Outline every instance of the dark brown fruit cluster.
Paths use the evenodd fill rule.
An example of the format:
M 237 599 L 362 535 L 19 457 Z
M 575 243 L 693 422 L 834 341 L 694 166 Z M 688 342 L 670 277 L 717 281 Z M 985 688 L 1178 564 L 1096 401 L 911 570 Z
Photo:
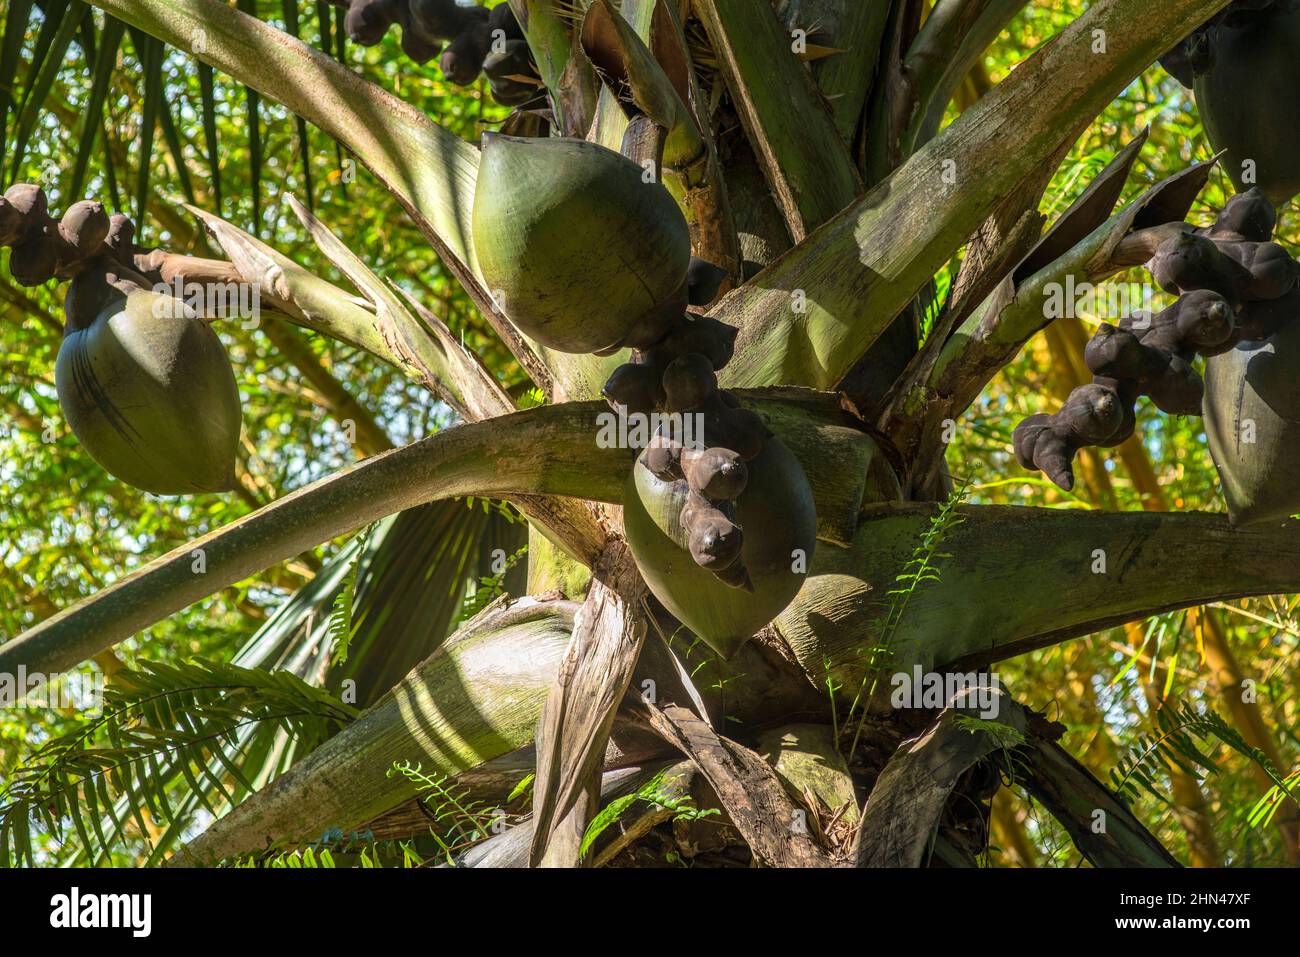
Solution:
M 1279 245 L 1270 241 L 1277 220 L 1274 208 L 1258 189 L 1233 196 L 1211 228 L 1189 229 L 1165 242 L 1147 266 L 1162 288 L 1181 297 L 1172 305 L 1155 316 L 1126 317 L 1118 326 L 1102 325 L 1086 347 L 1085 359 L 1094 381 L 1074 390 L 1058 413 L 1031 415 L 1014 432 L 1015 455 L 1024 468 L 1044 471 L 1051 480 L 1067 491 L 1074 487 L 1072 464 L 1075 453 L 1083 446 L 1114 447 L 1134 433 L 1136 399 L 1145 394 L 1166 414 L 1201 415 L 1205 383 L 1192 364 L 1196 356 L 1209 357 L 1225 353 L 1241 342 L 1266 339 L 1300 309 L 1300 265 Z
M 718 388 L 716 372 L 731 359 L 737 330 L 716 320 L 686 313 L 655 346 L 633 352 L 632 360 L 616 369 L 604 386 L 603 393 L 613 407 L 635 414 L 669 413 L 640 460 L 640 464 L 663 482 L 684 482 L 689 491 L 680 519 L 694 561 L 728 585 L 753 591 L 753 584 L 741 558 L 743 533 L 736 521 L 735 501 L 745 489 L 749 478 L 748 462 L 759 455 L 771 433 L 755 413 L 742 407 L 734 395 Z M 722 273 L 698 259 L 691 270 L 691 302 L 709 302 L 716 294 Z M 685 422 L 688 416 L 700 424 L 697 432 Z
M 0 199 L 0 246 L 11 246 L 10 271 L 20 285 L 34 287 L 54 279 L 68 279 L 75 276 L 93 260 L 106 253 L 118 258 L 128 256 L 132 247 L 133 227 L 129 219 L 121 214 L 109 215 L 99 201 L 85 200 L 74 204 L 57 220 L 50 215 L 44 190 L 33 184 L 14 184 Z
M 536 96 L 540 87 L 529 79 L 537 76 L 524 35 L 508 3 L 503 2 L 491 9 L 459 5 L 453 0 L 330 0 L 334 5 L 347 10 L 344 25 L 350 40 L 364 46 L 377 45 L 392 24 L 401 26 L 403 51 L 418 63 L 424 63 L 441 54 L 440 65 L 448 81 L 460 85 L 472 84 L 485 71 L 495 99 L 504 105 L 519 106 Z

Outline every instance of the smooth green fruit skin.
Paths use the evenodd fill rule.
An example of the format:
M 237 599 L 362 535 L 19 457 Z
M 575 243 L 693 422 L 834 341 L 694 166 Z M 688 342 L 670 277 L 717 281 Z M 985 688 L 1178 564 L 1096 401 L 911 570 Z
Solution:
M 683 214 L 662 184 L 642 181 L 643 168 L 619 154 L 586 141 L 571 139 L 524 139 L 498 135 L 486 137 L 480 163 L 473 212 L 474 245 L 479 267 L 487 286 L 512 322 L 526 335 L 548 347 L 570 353 L 606 352 L 624 344 L 636 331 L 637 319 L 680 299 L 678 315 L 685 310 L 685 282 L 690 256 L 689 230 Z
M 1243 525 L 1282 520 L 1300 511 L 1300 377 L 1296 374 L 1300 359 L 1300 316 L 1263 342 L 1245 342 L 1229 352 L 1206 360 L 1205 426 L 1211 454 L 1217 468 L 1232 524 Z M 1254 441 L 1246 441 L 1245 423 L 1253 423 Z
M 749 463 L 749 484 L 736 502 L 737 519 L 744 536 L 741 556 L 754 585 L 754 592 L 730 587 L 695 562 L 686 547 L 687 535 L 677 522 L 689 491 L 685 481 L 663 483 L 637 461 L 625 487 L 624 522 L 627 541 L 650 590 L 677 619 L 726 659 L 789 605 L 801 588 L 812 559 L 816 538 L 816 512 L 810 487 L 800 463 L 778 439 L 770 437 L 761 453 Z M 802 574 L 793 571 L 798 552 L 803 555 Z
M 144 491 L 168 495 L 227 491 L 235 486 L 234 466 L 240 431 L 240 400 L 230 362 L 216 334 L 201 320 L 178 305 L 176 317 L 154 316 L 154 304 L 164 298 L 152 292 L 135 292 L 101 312 L 92 324 L 65 335 L 56 363 L 56 387 L 62 410 L 83 448 L 114 477 Z
M 1209 71 L 1195 78 L 1195 100 L 1214 151 L 1227 150 L 1224 167 L 1240 191 L 1257 184 L 1275 205 L 1284 204 L 1300 192 L 1300 9 L 1265 17 L 1246 28 L 1217 28 L 1214 33 L 1213 61 Z M 1243 163 L 1248 160 L 1255 162 L 1255 184 L 1243 181 Z

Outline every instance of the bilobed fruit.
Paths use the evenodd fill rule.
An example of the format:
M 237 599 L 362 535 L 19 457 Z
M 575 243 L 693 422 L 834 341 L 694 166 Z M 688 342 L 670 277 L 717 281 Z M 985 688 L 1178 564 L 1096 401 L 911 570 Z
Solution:
M 1300 418 L 1300 379 L 1295 368 L 1300 352 L 1300 324 L 1294 317 L 1263 341 L 1244 341 L 1229 351 L 1206 360 L 1205 428 L 1211 453 L 1218 472 L 1231 521 L 1237 525 L 1282 520 L 1300 511 Z
M 1242 10 L 1236 17 L 1226 17 L 1205 32 L 1204 51 L 1195 64 L 1194 87 L 1198 109 L 1214 151 L 1226 150 L 1223 167 L 1241 190 L 1257 182 L 1267 197 L 1279 206 L 1300 193 L 1300 52 L 1300 4 L 1278 2 L 1256 12 Z
M 720 524 L 685 480 L 663 481 L 647 467 L 634 467 L 624 490 L 624 524 L 629 546 L 650 590 L 681 623 L 726 658 L 788 605 L 800 589 L 811 561 L 816 539 L 816 514 L 810 487 L 800 463 L 778 439 L 767 439 L 760 453 L 748 463 L 748 481 L 724 519 L 743 533 L 738 556 L 728 556 L 727 526 Z M 703 530 L 694 544 L 699 557 L 693 555 L 691 535 L 683 525 L 683 513 L 690 507 L 696 511 L 690 524 Z M 702 557 L 717 570 L 700 563 Z
M 685 218 L 666 189 L 658 182 L 646 182 L 641 167 L 617 153 L 586 141 L 562 138 L 526 139 L 490 134 L 484 138 L 473 212 L 474 247 L 483 278 L 511 321 L 527 335 L 547 347 L 571 353 L 607 353 L 625 346 L 641 348 L 655 344 L 685 311 L 690 239 Z
M 104 296 L 86 287 L 80 302 L 108 301 L 94 318 L 71 313 L 56 363 L 56 387 L 62 410 L 83 448 L 114 477 L 145 491 L 168 495 L 226 491 L 235 485 L 234 467 L 240 431 L 239 397 L 230 362 L 215 332 L 184 303 L 147 291 Z M 72 285 L 102 283 L 98 277 L 86 274 Z

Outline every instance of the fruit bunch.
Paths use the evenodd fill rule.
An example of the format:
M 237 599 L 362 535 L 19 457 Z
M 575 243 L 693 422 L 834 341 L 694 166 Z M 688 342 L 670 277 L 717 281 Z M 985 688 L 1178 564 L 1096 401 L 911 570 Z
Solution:
M 127 262 L 133 239 L 133 226 L 128 218 L 120 214 L 110 216 L 99 201 L 87 200 L 73 204 L 58 220 L 49 215 L 47 199 L 43 189 L 35 184 L 14 184 L 0 199 L 0 246 L 13 247 L 9 270 L 20 285 L 34 287 L 54 279 L 70 279 L 104 252 Z
M 90 200 L 75 203 L 57 220 L 49 215 L 45 191 L 33 184 L 16 184 L 0 198 L 0 245 L 11 246 L 10 269 L 18 283 L 32 287 L 54 279 L 72 279 L 65 298 L 66 325 L 56 364 L 56 389 L 62 410 L 82 446 L 110 474 L 142 490 L 167 495 L 232 489 L 240 425 L 239 396 L 230 362 L 216 334 L 193 308 L 152 288 L 161 277 L 147 267 L 150 255 L 137 255 L 132 221 L 122 213 L 109 215 L 101 203 Z
M 604 386 L 605 399 L 618 411 L 648 416 L 655 412 L 668 413 L 638 463 L 662 482 L 685 482 L 690 491 L 679 518 L 693 560 L 729 586 L 753 590 L 753 584 L 742 560 L 743 533 L 736 520 L 735 502 L 748 485 L 749 463 L 761 453 L 772 434 L 755 413 L 742 407 L 734 395 L 718 388 L 716 373 L 731 358 L 736 329 L 712 319 L 685 314 L 660 343 L 634 353 L 631 361 L 618 367 Z M 699 434 L 685 424 L 687 415 L 699 423 Z
M 403 52 L 421 65 L 441 53 L 440 66 L 448 81 L 460 85 L 472 84 L 482 71 L 487 75 L 494 99 L 506 106 L 519 106 L 537 95 L 536 73 L 525 37 L 508 3 L 503 2 L 490 10 L 475 6 L 461 6 L 453 0 L 329 0 L 334 5 L 347 11 L 343 24 L 350 40 L 364 46 L 376 45 L 394 23 L 401 27 Z
M 1201 415 L 1205 384 L 1191 363 L 1197 355 L 1208 358 L 1226 353 L 1240 343 L 1267 339 L 1300 310 L 1300 265 L 1279 245 L 1270 241 L 1276 224 L 1276 210 L 1259 189 L 1233 196 L 1210 228 L 1188 229 L 1162 243 L 1147 266 L 1162 289 L 1181 297 L 1167 309 L 1153 316 L 1126 317 L 1116 327 L 1104 323 L 1085 348 L 1085 362 L 1094 376 L 1093 382 L 1075 389 L 1057 413 L 1032 415 L 1014 430 L 1014 448 L 1019 463 L 1027 469 L 1044 471 L 1055 484 L 1068 491 L 1074 487 L 1072 459 L 1083 446 L 1115 447 L 1134 433 L 1136 398 L 1146 395 L 1166 414 Z
M 640 462 L 664 482 L 685 481 L 691 490 L 679 519 L 695 561 L 732 587 L 753 589 L 741 558 L 742 539 L 733 504 L 748 482 L 747 462 L 758 456 L 770 434 L 757 416 L 717 387 L 716 374 L 731 358 L 737 329 L 687 310 L 713 301 L 726 275 L 722 269 L 690 255 L 689 229 L 677 204 L 662 184 L 645 178 L 645 168 L 625 156 L 584 141 L 569 139 L 527 140 L 492 134 L 485 137 L 474 210 L 474 234 L 480 268 L 513 323 L 542 344 L 562 351 L 607 354 L 627 346 L 633 349 L 631 361 L 616 368 L 602 391 L 614 409 L 640 416 L 669 413 Z M 685 435 L 685 416 L 702 423 L 704 435 Z

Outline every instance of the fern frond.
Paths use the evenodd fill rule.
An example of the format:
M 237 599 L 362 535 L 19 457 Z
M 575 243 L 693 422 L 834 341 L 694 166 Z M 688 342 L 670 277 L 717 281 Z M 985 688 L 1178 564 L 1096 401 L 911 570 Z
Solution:
M 372 524 L 359 533 L 355 540 L 359 545 L 350 563 L 343 587 L 333 602 L 327 634 L 333 646 L 332 664 L 338 665 L 347 661 L 351 641 L 356 631 L 355 608 L 360 565 L 375 526 Z
M 616 798 L 604 807 L 589 823 L 580 845 L 579 857 L 585 857 L 599 836 L 622 817 L 636 802 L 641 801 L 670 812 L 673 820 L 698 820 L 721 812 L 717 809 L 700 810 L 690 797 L 672 790 L 672 782 L 666 781 L 666 771 L 661 770 L 633 793 Z
M 425 806 L 431 813 L 434 824 L 429 833 L 442 850 L 448 864 L 454 865 L 456 855 L 503 828 L 508 823 L 508 816 L 500 808 L 489 808 L 481 801 L 470 799 L 467 788 L 457 788 L 446 774 L 423 772 L 421 764 L 403 761 L 394 763 L 388 772 L 388 776 L 401 775 L 413 784 Z
M 864 709 L 854 734 L 848 754 L 855 751 L 867 717 L 864 700 L 869 702 L 876 693 L 880 676 L 888 664 L 892 643 L 912 597 L 922 585 L 941 581 L 939 562 L 952 556 L 940 550 L 948 534 L 965 520 L 958 510 L 974 481 L 968 477 L 959 482 L 931 520 L 895 579 L 895 587 L 887 591 L 888 602 L 880 636 L 870 651 L 866 672 L 845 719 L 845 728 L 861 703 Z
M 480 577 L 473 593 L 464 599 L 457 623 L 457 627 L 462 623 L 471 619 L 478 614 L 490 604 L 505 593 L 504 583 L 508 574 L 529 551 L 526 543 L 512 554 L 506 557 L 500 570 L 490 576 Z

